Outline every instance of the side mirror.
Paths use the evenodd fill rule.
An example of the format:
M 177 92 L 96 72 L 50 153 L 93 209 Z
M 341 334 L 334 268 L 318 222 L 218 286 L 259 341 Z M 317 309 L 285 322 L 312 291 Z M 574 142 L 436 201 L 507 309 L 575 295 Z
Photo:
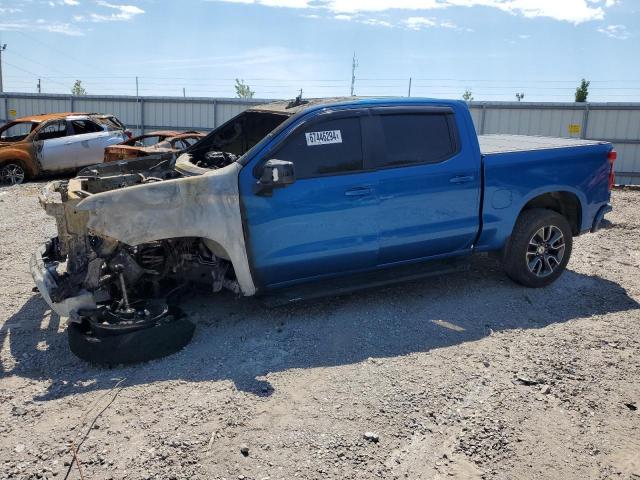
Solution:
M 274 189 L 278 188 L 282 188 L 295 182 L 294 166 L 292 162 L 274 159 L 270 159 L 262 167 L 259 179 L 254 186 L 254 193 L 258 195 L 267 196 L 271 196 Z

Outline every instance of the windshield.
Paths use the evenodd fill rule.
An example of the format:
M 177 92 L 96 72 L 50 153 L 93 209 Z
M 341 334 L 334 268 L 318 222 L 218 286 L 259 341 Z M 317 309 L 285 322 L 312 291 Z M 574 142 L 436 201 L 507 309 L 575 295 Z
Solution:
M 23 140 L 37 127 L 38 123 L 30 121 L 26 121 L 22 122 L 14 122 L 0 128 L 0 141 L 5 142 L 18 142 Z

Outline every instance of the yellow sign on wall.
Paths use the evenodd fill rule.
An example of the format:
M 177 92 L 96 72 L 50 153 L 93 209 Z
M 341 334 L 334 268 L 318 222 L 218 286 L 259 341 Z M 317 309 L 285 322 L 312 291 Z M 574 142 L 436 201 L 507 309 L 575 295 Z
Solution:
M 569 124 L 568 129 L 569 134 L 580 134 L 581 130 L 581 125 L 579 124 Z
M 11 109 L 9 110 L 9 114 L 11 117 L 15 117 L 17 115 L 17 111 L 15 109 Z

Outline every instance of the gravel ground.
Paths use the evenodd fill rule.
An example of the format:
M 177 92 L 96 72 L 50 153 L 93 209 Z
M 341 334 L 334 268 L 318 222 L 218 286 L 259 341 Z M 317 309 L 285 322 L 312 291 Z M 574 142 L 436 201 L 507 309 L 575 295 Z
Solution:
M 420 479 L 640 479 L 640 274 L 640 192 L 615 191 L 611 228 L 577 239 L 568 271 L 553 286 L 540 290 L 524 289 L 510 282 L 491 259 L 476 259 L 468 272 L 271 310 L 254 300 L 196 294 L 183 305 L 198 326 L 192 344 L 171 357 L 130 368 L 97 369 L 78 360 L 68 350 L 63 323 L 33 290 L 27 260 L 37 245 L 55 232 L 53 219 L 46 217 L 35 200 L 41 184 L 35 183 L 0 190 L 0 478 L 64 478 L 73 457 L 71 445 L 80 445 L 77 456 L 85 479 Z M 68 478 L 81 478 L 76 464 Z

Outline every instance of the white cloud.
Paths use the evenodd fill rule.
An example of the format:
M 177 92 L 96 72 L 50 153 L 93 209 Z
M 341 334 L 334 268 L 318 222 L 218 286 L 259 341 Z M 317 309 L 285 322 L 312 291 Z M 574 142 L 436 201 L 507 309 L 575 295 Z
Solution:
M 423 17 L 418 16 L 414 17 L 409 17 L 402 22 L 403 26 L 411 30 L 419 31 L 428 28 L 443 28 L 461 31 L 474 31 L 470 29 L 465 29 L 448 20 L 439 20 L 435 18 Z
M 609 25 L 607 26 L 598 28 L 598 32 L 602 33 L 606 35 L 611 38 L 618 39 L 622 40 L 627 39 L 632 35 L 624 25 Z
M 430 18 L 424 17 L 408 17 L 404 22 L 407 28 L 417 31 L 427 28 L 435 27 L 437 25 L 436 21 Z
M 353 14 L 367 12 L 381 12 L 389 10 L 398 10 L 425 11 L 458 7 L 475 7 L 480 6 L 498 9 L 513 14 L 530 18 L 545 17 L 576 24 L 594 20 L 604 19 L 605 9 L 610 8 L 617 4 L 619 0 L 213 0 L 240 3 L 278 7 L 326 9 L 335 14 Z
M 348 21 L 352 20 L 352 16 L 343 14 L 338 14 L 340 15 L 335 15 L 333 18 L 337 20 Z
M 67 23 L 35 22 L 28 22 L 19 21 L 15 22 L 0 22 L 0 31 L 39 31 L 62 34 L 70 36 L 82 36 L 84 33 L 72 25 Z
M 362 23 L 366 25 L 379 26 L 386 27 L 388 28 L 393 26 L 390 22 L 383 20 L 372 18 L 366 18 L 368 19 L 361 20 L 360 23 Z
M 77 0 L 57 0 L 55 1 L 51 0 L 46 3 L 51 7 L 64 6 L 77 6 L 81 3 Z
M 210 2 L 217 1 L 223 1 L 229 3 L 256 4 L 271 7 L 296 8 L 308 8 L 312 2 L 312 0 L 205 0 Z
M 109 8 L 117 11 L 116 13 L 112 13 L 107 15 L 98 13 L 91 13 L 88 18 L 93 22 L 125 21 L 130 20 L 136 16 L 145 13 L 141 8 L 132 5 L 112 4 L 101 0 L 96 3 L 103 7 Z

